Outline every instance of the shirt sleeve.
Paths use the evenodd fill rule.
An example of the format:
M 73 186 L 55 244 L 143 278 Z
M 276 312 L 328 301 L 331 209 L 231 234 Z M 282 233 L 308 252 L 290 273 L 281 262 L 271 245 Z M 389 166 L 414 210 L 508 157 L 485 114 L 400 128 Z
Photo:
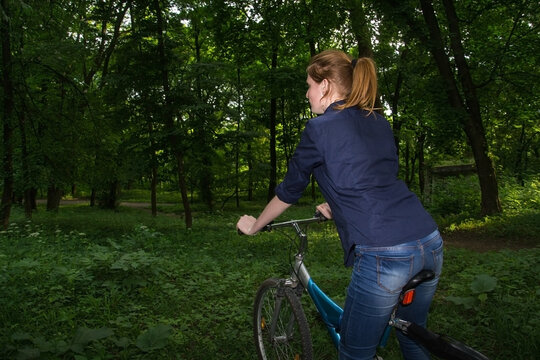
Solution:
M 322 154 L 319 150 L 315 141 L 318 137 L 316 133 L 316 129 L 311 120 L 306 125 L 302 134 L 301 139 L 289 163 L 288 170 L 282 183 L 277 186 L 275 191 L 276 195 L 280 200 L 289 204 L 295 203 L 299 200 L 310 181 L 310 177 L 314 168 L 322 164 L 323 160 Z

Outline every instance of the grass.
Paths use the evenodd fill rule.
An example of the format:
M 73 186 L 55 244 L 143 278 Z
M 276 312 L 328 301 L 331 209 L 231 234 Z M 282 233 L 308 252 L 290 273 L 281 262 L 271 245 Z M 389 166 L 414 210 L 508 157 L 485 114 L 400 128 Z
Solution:
M 279 232 L 250 237 L 238 236 L 233 228 L 236 220 L 243 212 L 254 213 L 262 204 L 246 203 L 245 208 L 211 212 L 195 211 L 193 230 L 185 230 L 182 218 L 170 216 L 151 217 L 148 212 L 124 207 L 115 212 L 80 206 L 62 207 L 58 213 L 49 213 L 40 208 L 31 221 L 25 220 L 21 209 L 15 207 L 10 228 L 0 234 L 0 346 L 0 359 L 255 359 L 252 335 L 251 305 L 258 286 L 266 277 L 288 274 L 289 240 Z M 492 359 L 534 359 L 539 352 L 539 303 L 540 287 L 538 283 L 540 247 L 533 247 L 521 250 L 492 251 L 481 253 L 451 247 L 446 249 L 444 272 L 430 315 L 430 328 L 462 340 L 479 349 Z M 339 302 L 344 302 L 350 271 L 342 266 L 342 251 L 332 224 L 310 227 L 310 249 L 306 260 L 311 273 L 323 289 Z M 317 359 L 336 359 L 336 353 L 312 305 L 306 302 L 305 307 L 311 324 Z M 487 232 L 518 234 L 523 219 L 505 215 L 498 218 L 472 220 L 454 225 L 462 231 L 479 223 Z M 300 218 L 312 215 L 312 204 L 292 207 L 283 218 Z M 379 352 L 386 360 L 400 359 L 396 338 L 391 336 L 388 347 Z M 537 225 L 539 213 L 533 206 L 527 221 Z

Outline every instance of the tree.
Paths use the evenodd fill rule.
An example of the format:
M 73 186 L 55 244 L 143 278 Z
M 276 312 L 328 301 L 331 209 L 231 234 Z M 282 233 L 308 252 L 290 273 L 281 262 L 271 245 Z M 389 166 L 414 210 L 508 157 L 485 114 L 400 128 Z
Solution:
M 172 104 L 173 104 L 169 80 L 169 61 L 166 54 L 165 37 L 164 33 L 165 29 L 165 23 L 161 6 L 160 0 L 154 0 L 153 5 L 157 21 L 158 56 L 161 70 L 162 89 L 164 100 L 162 111 L 162 117 L 168 133 L 169 142 L 176 161 L 176 165 L 178 176 L 179 187 L 181 194 L 185 214 L 185 223 L 187 228 L 192 228 L 192 218 L 191 209 L 187 194 L 187 188 L 185 180 L 184 167 L 184 156 L 181 145 L 181 140 L 175 127 Z
M 422 11 L 430 34 L 431 49 L 442 76 L 447 86 L 446 90 L 453 108 L 466 114 L 461 119 L 472 148 L 475 161 L 481 189 L 481 201 L 482 213 L 487 215 L 501 212 L 501 206 L 498 195 L 498 185 L 492 161 L 488 155 L 489 151 L 480 110 L 480 106 L 462 42 L 462 37 L 454 5 L 452 0 L 443 0 L 444 7 L 449 27 L 449 36 L 458 75 L 464 95 L 463 99 L 458 88 L 457 81 L 452 70 L 448 56 L 444 52 L 444 47 L 434 10 L 430 2 L 426 0 L 421 0 Z
M 432 3 L 426 0 L 421 0 L 420 4 L 428 34 L 426 34 L 417 19 L 413 16 L 414 12 L 405 5 L 393 1 L 389 1 L 392 7 L 398 11 L 398 15 L 405 19 L 414 33 L 423 43 L 427 45 L 435 61 L 444 84 L 449 103 L 454 111 L 454 116 L 460 121 L 469 141 L 476 164 L 482 196 L 481 206 L 483 214 L 493 214 L 502 211 L 498 195 L 498 187 L 493 164 L 490 158 L 478 100 L 463 47 L 459 26 L 452 1 L 448 0 L 443 1 L 447 20 L 449 24 L 449 35 L 452 52 L 452 57 L 445 52 L 443 37 Z M 450 58 L 454 59 L 458 76 L 456 80 Z
M 10 28 L 11 16 L 9 0 L 2 0 L 1 4 L 3 12 L 1 22 L 2 62 L 3 109 L 3 185 L 2 197 L 0 205 L 0 212 L 3 228 L 8 228 L 12 202 L 12 197 L 14 184 L 13 165 L 13 130 L 14 94 L 12 78 L 12 70 L 13 68 L 11 50 L 11 33 Z
M 95 4 L 95 8 L 91 9 L 95 11 L 96 20 L 100 22 L 99 36 L 96 45 L 97 51 L 93 53 L 89 60 L 89 64 L 83 68 L 84 90 L 86 92 L 90 91 L 92 84 L 95 80 L 96 75 L 100 74 L 100 80 L 97 91 L 102 92 L 108 75 L 111 58 L 120 38 L 121 28 L 126 14 L 131 5 L 131 0 L 120 1 L 122 2 L 112 1 Z M 103 181 L 99 181 L 106 186 L 101 192 L 100 205 L 106 208 L 112 209 L 116 208 L 118 204 L 119 186 L 119 181 L 117 177 L 113 177 Z M 96 188 L 92 188 L 92 204 L 95 197 Z M 90 38 L 85 37 L 83 41 L 91 41 Z M 102 159 L 96 158 L 96 163 L 100 163 Z M 113 170 L 110 174 L 117 173 Z M 109 29 L 112 27 L 112 35 Z
M 421 189 L 424 164 L 475 159 L 482 188 L 484 213 L 497 212 L 497 183 L 493 169 L 524 182 L 540 167 L 538 59 L 538 5 L 525 0 L 467 0 L 458 3 L 447 0 L 437 2 L 341 0 L 330 2 L 316 0 L 198 1 L 163 0 L 141 1 L 85 0 L 48 2 L 29 0 L 23 3 L 4 0 L 6 15 L 2 29 L 3 120 L 2 167 L 2 216 L 5 225 L 7 202 L 24 198 L 27 206 L 36 190 L 50 190 L 49 209 L 56 210 L 62 193 L 72 187 L 93 189 L 92 203 L 100 193 L 102 201 L 114 207 L 118 202 L 118 189 L 135 184 L 149 185 L 154 215 L 158 182 L 178 188 L 186 213 L 186 225 L 191 226 L 190 200 L 199 199 L 212 208 L 221 195 L 223 204 L 235 194 L 238 206 L 243 192 L 251 200 L 262 193 L 273 197 L 274 187 L 286 169 L 306 120 L 312 115 L 305 97 L 305 70 L 309 57 L 326 48 L 339 48 L 352 55 L 373 56 L 378 64 L 381 99 L 393 125 L 400 158 L 400 176 L 411 186 L 418 180 Z

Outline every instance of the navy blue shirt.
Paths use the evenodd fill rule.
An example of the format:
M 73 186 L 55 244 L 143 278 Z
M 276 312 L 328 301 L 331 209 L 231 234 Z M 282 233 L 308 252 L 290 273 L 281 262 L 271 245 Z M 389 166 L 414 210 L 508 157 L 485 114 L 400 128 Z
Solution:
M 397 176 L 398 170 L 398 161 L 393 134 L 389 123 L 382 115 L 353 107 L 336 111 L 331 104 L 324 114 L 308 121 L 302 134 L 300 142 L 290 162 L 288 171 L 282 183 L 277 186 L 276 195 L 283 202 L 292 204 L 298 201 L 310 181 L 312 172 L 323 194 L 331 209 L 344 251 L 344 264 L 350 267 L 354 261 L 354 246 L 358 244 L 372 246 L 391 246 L 419 239 L 435 231 L 438 227 L 431 216 L 427 213 L 418 199 Z

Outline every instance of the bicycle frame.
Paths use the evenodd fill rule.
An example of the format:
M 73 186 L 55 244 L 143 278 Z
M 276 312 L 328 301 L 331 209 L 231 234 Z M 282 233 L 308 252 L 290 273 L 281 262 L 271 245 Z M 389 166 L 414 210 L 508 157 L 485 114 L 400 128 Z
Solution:
M 309 294 L 324 322 L 336 348 L 339 346 L 340 339 L 339 328 L 344 310 L 338 305 L 326 294 L 318 287 L 309 274 L 303 262 L 303 254 L 296 254 L 295 261 L 294 270 L 291 276 L 291 282 L 299 281 Z
M 338 305 L 325 293 L 318 287 L 311 277 L 303 261 L 303 253 L 307 245 L 307 236 L 300 227 L 298 223 L 306 223 L 316 221 L 315 218 L 307 221 L 292 221 L 268 226 L 269 229 L 276 227 L 291 226 L 295 229 L 300 240 L 300 247 L 298 252 L 295 256 L 295 261 L 290 278 L 286 280 L 286 285 L 295 288 L 300 284 L 308 293 L 315 305 L 324 322 L 336 348 L 338 348 L 340 340 L 339 328 L 343 314 L 343 309 Z

